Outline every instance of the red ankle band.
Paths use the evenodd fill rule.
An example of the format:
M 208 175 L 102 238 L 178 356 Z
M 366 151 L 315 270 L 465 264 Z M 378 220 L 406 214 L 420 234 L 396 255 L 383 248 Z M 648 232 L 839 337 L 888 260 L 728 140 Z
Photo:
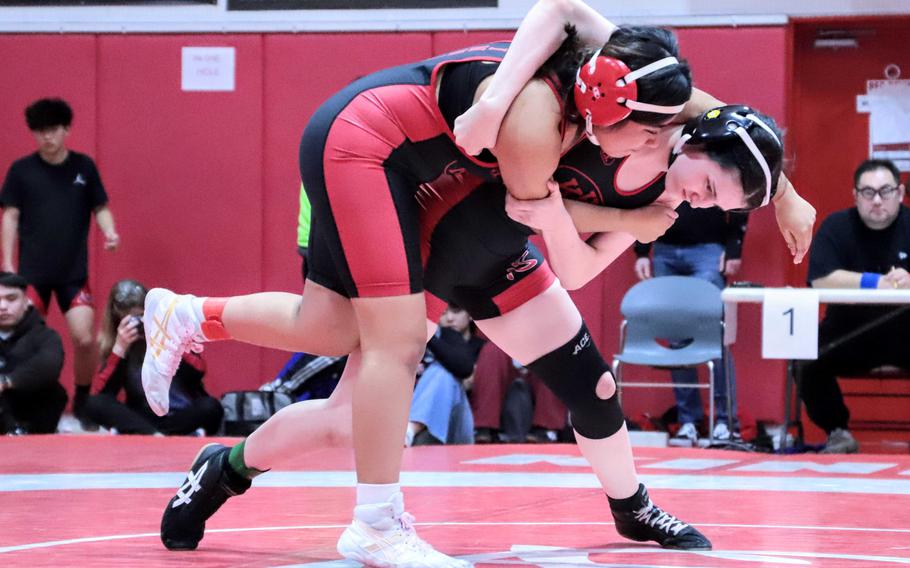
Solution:
M 203 299 L 202 310 L 205 319 L 201 324 L 201 329 L 207 340 L 222 340 L 232 338 L 223 325 L 222 316 L 227 302 L 229 298 L 210 298 Z

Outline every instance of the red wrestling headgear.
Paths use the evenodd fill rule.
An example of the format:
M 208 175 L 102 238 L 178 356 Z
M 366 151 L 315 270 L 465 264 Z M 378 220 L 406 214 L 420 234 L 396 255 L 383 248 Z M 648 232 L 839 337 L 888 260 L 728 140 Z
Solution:
M 592 126 L 609 126 L 617 123 L 628 117 L 634 111 L 640 111 L 672 115 L 676 114 L 684 108 L 684 104 L 672 106 L 657 105 L 636 101 L 637 89 L 636 80 L 646 75 L 669 66 L 678 64 L 676 57 L 666 57 L 633 71 L 621 60 L 601 55 L 599 49 L 589 60 L 580 67 L 577 73 L 574 91 L 574 98 L 577 109 L 585 119 L 587 136 L 596 144 Z

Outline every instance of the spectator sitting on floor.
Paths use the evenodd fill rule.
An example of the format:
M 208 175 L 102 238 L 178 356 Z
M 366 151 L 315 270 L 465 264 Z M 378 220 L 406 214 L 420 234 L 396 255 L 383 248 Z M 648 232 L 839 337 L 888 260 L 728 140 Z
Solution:
M 300 352 L 293 354 L 278 373 L 276 378 L 260 387 L 259 391 L 273 391 L 289 394 L 295 402 L 316 399 L 328 399 L 336 387 L 344 370 L 347 360 L 347 356 L 318 356 Z
M 64 356 L 61 339 L 55 331 L 47 327 L 42 317 L 30 303 L 26 295 L 27 281 L 19 275 L 8 272 L 0 272 L 0 432 L 9 434 L 54 433 L 68 398 L 65 390 L 59 382 Z
M 465 392 L 470 389 L 471 378 L 476 361 L 484 340 L 475 335 L 475 329 L 472 319 L 463 308 L 450 304 L 440 319 L 438 330 L 428 343 L 427 352 L 422 363 L 423 371 L 417 382 L 412 402 L 405 445 L 443 444 L 473 444 L 473 415 Z
M 896 166 L 889 160 L 866 160 L 855 170 L 853 194 L 856 206 L 832 214 L 821 223 L 810 254 L 808 282 L 814 288 L 910 289 L 910 212 L 902 203 L 905 191 Z M 825 348 L 860 327 L 895 310 L 896 306 L 856 306 L 830 305 L 819 328 L 819 358 L 800 367 L 800 395 L 810 419 L 828 433 L 824 453 L 853 453 L 858 451 L 858 444 L 848 429 L 850 414 L 836 379 L 837 375 L 854 375 L 884 365 L 910 367 L 910 352 L 907 348 L 906 332 L 910 323 L 910 316 L 906 312 L 832 347 Z
M 202 382 L 207 365 L 199 354 L 185 353 L 170 388 L 170 411 L 163 417 L 156 416 L 148 406 L 141 382 L 141 369 L 146 347 L 146 341 L 136 341 L 143 337 L 141 318 L 147 289 L 135 280 L 122 280 L 114 285 L 106 303 L 99 340 L 102 363 L 96 379 L 101 391 L 97 394 L 89 397 L 86 406 L 87 415 L 98 424 L 124 434 L 191 434 L 201 429 L 213 436 L 220 428 L 223 412 L 220 402 L 206 393 Z M 120 391 L 125 391 L 125 404 L 117 400 Z
M 539 442 L 556 441 L 558 432 L 564 429 L 567 423 L 567 409 L 542 381 L 492 343 L 487 343 L 481 350 L 476 366 L 471 403 L 476 430 L 475 443 L 487 443 L 499 441 L 514 442 Z M 531 395 L 510 397 L 509 392 Z

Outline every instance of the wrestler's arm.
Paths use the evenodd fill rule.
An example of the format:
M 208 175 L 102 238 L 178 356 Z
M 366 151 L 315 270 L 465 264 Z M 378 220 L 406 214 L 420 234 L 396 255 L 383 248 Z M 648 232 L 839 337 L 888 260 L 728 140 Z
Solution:
M 693 88 L 690 98 L 681 112 L 674 116 L 671 124 L 684 124 L 690 120 L 698 117 L 709 110 L 725 105 L 725 103 L 711 95 L 697 88 Z
M 506 210 L 511 218 L 539 230 L 547 248 L 547 257 L 554 271 L 566 289 L 578 289 L 597 275 L 636 240 L 631 234 L 620 231 L 598 234 L 587 241 L 581 239 L 559 193 L 558 185 L 551 180 L 548 184 L 550 192 L 545 199 L 517 201 L 511 197 L 507 198 Z
M 816 210 L 810 203 L 800 196 L 787 178 L 781 173 L 777 192 L 772 199 L 775 205 L 775 214 L 779 229 L 787 244 L 795 264 L 801 263 L 808 251 L 812 241 L 813 229 L 816 219 Z
M 580 0 L 540 0 L 531 9 L 521 23 L 513 39 L 510 47 L 492 78 L 470 109 L 456 119 L 453 131 L 457 142 L 467 153 L 475 155 L 496 145 L 499 128 L 507 111 L 523 87 L 546 61 L 559 47 L 567 36 L 565 28 L 566 24 L 573 25 L 582 43 L 587 45 L 603 46 L 617 27 Z
M 622 232 L 599 233 L 594 235 L 586 242 L 579 240 L 577 233 L 572 235 L 567 232 L 562 237 L 555 234 L 542 233 L 547 247 L 548 259 L 563 286 L 568 290 L 575 290 L 581 288 L 599 274 L 614 261 L 635 242 L 635 238 L 630 234 Z M 585 246 L 575 246 L 570 249 L 563 246 L 559 241 L 574 238 L 575 241 L 580 242 Z M 559 255 L 552 254 L 551 250 L 554 246 L 563 248 Z M 562 263 L 558 270 L 557 263 Z
M 589 203 L 565 199 L 564 205 L 572 219 L 575 228 L 578 233 L 595 233 L 621 231 L 631 234 L 637 240 L 644 243 L 652 242 L 662 236 L 673 224 L 678 217 L 676 211 L 671 207 L 661 204 L 654 204 L 627 210 L 610 208 Z
M 492 150 L 497 159 L 503 181 L 510 195 L 521 200 L 540 199 L 549 194 L 547 183 L 556 169 L 560 158 L 562 142 L 560 126 L 562 120 L 559 102 L 545 82 L 535 79 L 524 87 L 504 118 L 497 143 Z
M 540 80 L 530 82 L 521 92 L 505 117 L 497 144 L 493 149 L 498 161 L 503 181 L 508 191 L 507 210 L 512 218 L 540 230 L 547 245 L 551 267 L 566 287 L 579 287 L 592 277 L 584 267 L 597 251 L 580 238 L 571 218 L 563 205 L 557 184 L 550 179 L 558 164 L 562 141 L 559 128 L 562 119 L 560 106 L 547 85 Z M 524 220 L 509 209 L 513 206 L 528 211 L 533 215 Z M 634 239 L 630 236 L 623 239 L 626 248 Z M 614 209 L 617 225 L 620 221 L 619 210 Z
M 500 130 L 499 141 L 492 151 L 497 157 L 505 184 L 511 197 L 521 200 L 538 200 L 552 193 L 545 187 L 558 165 L 562 143 L 559 128 L 562 122 L 561 107 L 547 84 L 541 80 L 534 80 L 527 84 L 508 112 Z M 675 221 L 677 214 L 672 207 L 655 204 L 633 210 L 624 210 L 567 200 L 564 207 L 574 223 L 575 241 L 582 242 L 577 233 L 626 232 L 641 242 L 651 242 L 661 236 Z M 543 231 L 542 225 L 536 222 L 541 219 L 546 223 L 546 213 L 534 214 L 525 220 L 510 214 L 516 220 Z M 561 241 L 568 246 L 569 239 Z M 555 211 L 552 207 L 543 211 Z
M 523 89 L 505 117 L 497 144 L 493 149 L 498 161 L 503 181 L 508 191 L 507 211 L 513 219 L 540 230 L 548 249 L 548 257 L 555 272 L 566 287 L 575 288 L 584 284 L 636 239 L 632 235 L 603 237 L 607 252 L 600 252 L 579 237 L 572 218 L 563 205 L 558 186 L 550 177 L 558 165 L 562 141 L 559 129 L 562 119 L 560 105 L 545 82 L 535 79 Z M 599 231 L 614 231 L 618 234 L 628 233 L 633 227 L 630 223 L 639 221 L 628 212 L 611 208 L 599 207 L 598 225 Z M 660 233 L 671 224 L 676 215 L 672 209 L 663 208 L 672 219 L 667 220 Z M 529 212 L 526 218 L 521 217 L 520 210 Z M 589 268 L 592 264 L 599 267 L 595 273 Z

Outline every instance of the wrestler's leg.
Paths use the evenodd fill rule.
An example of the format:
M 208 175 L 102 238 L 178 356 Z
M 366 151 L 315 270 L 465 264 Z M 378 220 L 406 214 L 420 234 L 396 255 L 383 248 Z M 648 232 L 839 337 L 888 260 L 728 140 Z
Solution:
M 553 283 L 545 292 L 502 316 L 476 321 L 477 325 L 489 339 L 522 364 L 527 365 L 567 343 L 577 334 L 582 324 L 582 317 L 568 294 L 557 281 Z M 589 439 L 575 432 L 579 448 L 590 463 L 607 495 L 613 498 L 623 498 L 631 496 L 638 490 L 639 483 L 635 469 L 627 427 L 623 425 L 614 435 L 599 440 Z M 615 385 L 611 373 L 604 373 L 598 382 L 596 393 L 602 399 L 610 398 L 615 393 Z
M 310 400 L 295 403 L 286 407 L 271 417 L 244 441 L 245 466 L 260 471 L 281 467 L 283 459 L 296 457 L 305 452 L 324 447 L 341 447 L 350 446 L 352 442 L 352 403 L 354 387 L 360 373 L 361 354 L 358 348 L 349 357 L 336 387 L 328 399 Z M 427 340 L 435 333 L 437 322 L 426 320 Z
M 150 406 L 160 417 L 168 413 L 170 384 L 184 352 L 207 340 L 231 338 L 262 346 L 321 355 L 345 355 L 357 347 L 357 332 L 350 300 L 334 291 L 309 280 L 301 296 L 273 292 L 226 298 L 209 298 L 175 294 L 167 289 L 155 288 L 146 295 L 144 318 L 147 347 L 142 369 L 142 383 Z
M 204 512 L 189 511 L 187 507 L 167 507 L 162 522 L 161 539 L 169 549 L 193 549 L 204 536 L 204 522 L 218 510 L 230 496 L 242 494 L 249 486 L 252 478 L 270 469 L 280 467 L 285 459 L 291 459 L 306 452 L 331 446 L 346 446 L 351 444 L 352 399 L 361 364 L 361 355 L 358 348 L 349 357 L 337 386 L 328 399 L 298 402 L 283 409 L 271 417 L 247 438 L 231 448 L 218 445 L 210 445 L 203 449 L 194 461 L 190 471 L 196 471 L 209 460 L 220 472 L 213 479 L 224 483 L 206 484 L 208 491 L 196 495 L 196 501 L 204 506 Z M 425 340 L 435 333 L 437 322 L 427 319 Z M 221 486 L 230 488 L 229 492 L 221 491 Z M 179 502 L 180 491 L 172 502 Z
M 329 398 L 301 401 L 285 407 L 256 429 L 244 442 L 245 466 L 262 471 L 282 467 L 284 459 L 293 459 L 306 452 L 325 447 L 351 447 L 351 403 L 355 383 L 359 373 L 361 354 L 357 349 L 348 358 L 339 382 Z
M 350 353 L 357 345 L 356 325 L 350 300 L 312 281 L 308 281 L 301 295 L 279 292 L 266 292 L 228 298 L 219 316 L 224 329 L 232 339 L 246 343 L 283 350 L 322 355 L 344 355 Z
M 577 310 L 565 290 L 556 282 L 544 292 L 502 316 L 476 321 L 479 328 L 495 343 L 541 378 L 560 398 L 570 410 L 579 448 L 594 470 L 607 495 L 617 532 L 627 538 L 639 541 L 657 541 L 662 547 L 698 550 L 711 549 L 711 542 L 697 530 L 652 503 L 645 487 L 637 480 L 628 433 L 616 393 L 615 383 L 607 365 L 597 350 Z

